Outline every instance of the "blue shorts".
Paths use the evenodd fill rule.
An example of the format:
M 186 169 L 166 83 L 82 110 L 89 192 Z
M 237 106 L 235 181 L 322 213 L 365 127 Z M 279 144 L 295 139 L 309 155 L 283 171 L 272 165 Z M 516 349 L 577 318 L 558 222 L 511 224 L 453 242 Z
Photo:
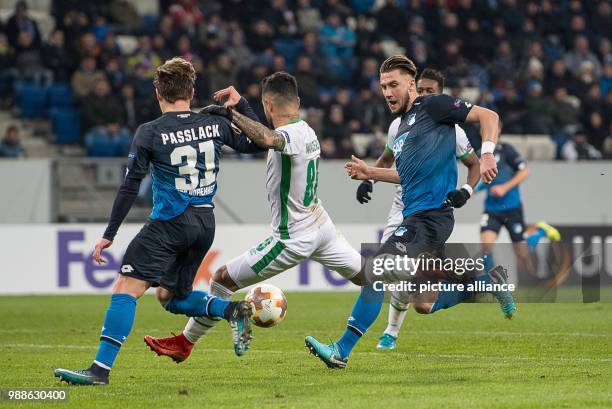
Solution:
M 505 226 L 511 238 L 512 242 L 519 242 L 524 240 L 525 225 L 522 206 L 519 207 L 502 212 L 484 212 L 481 219 L 481 232 L 488 231 L 492 231 L 498 234 L 502 226 Z

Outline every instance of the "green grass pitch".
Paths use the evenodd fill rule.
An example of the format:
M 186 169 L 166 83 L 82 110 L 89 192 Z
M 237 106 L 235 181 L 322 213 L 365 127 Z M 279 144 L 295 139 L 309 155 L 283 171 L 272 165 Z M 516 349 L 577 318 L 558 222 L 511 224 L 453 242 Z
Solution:
M 69 387 L 52 377 L 52 370 L 57 367 L 75 369 L 88 366 L 93 358 L 104 313 L 108 304 L 108 296 L 22 297 L 0 297 L 0 388 L 69 388 L 69 403 L 30 403 L 19 407 L 100 408 L 330 408 L 533 408 L 612 408 L 612 304 L 521 304 L 515 320 L 504 320 L 496 304 L 467 304 L 429 316 L 418 315 L 410 310 L 400 337 L 398 351 L 377 353 L 375 344 L 386 323 L 387 307 L 352 355 L 347 370 L 329 370 L 303 347 L 305 335 L 334 339 L 341 333 L 355 297 L 355 293 L 288 293 L 288 312 L 285 321 L 271 329 L 256 328 L 251 349 L 243 358 L 234 357 L 228 326 L 223 322 L 197 346 L 189 360 L 179 365 L 150 351 L 142 341 L 144 335 L 164 336 L 182 329 L 185 318 L 166 313 L 150 295 L 139 302 L 134 330 L 123 347 L 111 376 L 111 385 L 104 387 Z M 12 404 L 0 401 L 0 409 Z

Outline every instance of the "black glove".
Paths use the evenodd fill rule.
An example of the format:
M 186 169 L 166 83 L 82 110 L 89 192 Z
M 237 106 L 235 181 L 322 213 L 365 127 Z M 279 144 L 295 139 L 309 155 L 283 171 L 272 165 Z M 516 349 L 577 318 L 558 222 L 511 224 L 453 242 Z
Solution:
M 364 180 L 359 186 L 357 190 L 356 197 L 357 201 L 362 204 L 368 203 L 371 199 L 370 193 L 372 193 L 373 189 L 373 183 L 368 180 Z
M 470 193 L 463 187 L 448 193 L 444 205 L 456 208 L 461 208 L 467 202 L 470 197 Z
M 212 104 L 214 105 L 209 105 L 200 110 L 200 113 L 205 114 L 209 114 L 223 116 L 227 118 L 231 121 L 232 119 L 232 109 L 229 109 L 224 107 L 220 105 L 216 105 Z

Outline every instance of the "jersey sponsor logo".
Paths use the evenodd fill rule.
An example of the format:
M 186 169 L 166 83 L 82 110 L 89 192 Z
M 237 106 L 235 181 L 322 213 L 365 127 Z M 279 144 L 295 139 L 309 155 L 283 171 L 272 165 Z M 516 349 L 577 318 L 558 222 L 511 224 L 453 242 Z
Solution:
M 393 154 L 396 160 L 400 155 L 404 144 L 404 143 L 410 132 L 409 131 L 405 133 L 396 138 L 393 144 Z
M 196 129 L 193 128 L 176 131 L 178 132 L 161 133 L 162 142 L 165 146 L 168 143 L 175 144 L 213 138 L 221 136 L 219 129 L 219 124 L 214 124 L 212 125 L 201 126 Z

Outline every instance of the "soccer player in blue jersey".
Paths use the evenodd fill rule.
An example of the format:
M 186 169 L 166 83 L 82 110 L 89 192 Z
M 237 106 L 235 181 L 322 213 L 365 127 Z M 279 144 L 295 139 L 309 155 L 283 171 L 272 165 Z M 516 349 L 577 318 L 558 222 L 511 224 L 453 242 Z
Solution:
M 415 259 L 425 253 L 442 254 L 444 245 L 451 233 L 454 225 L 453 208 L 444 203 L 456 197 L 457 170 L 455 156 L 455 124 L 463 122 L 479 122 L 483 139 L 483 147 L 480 164 L 481 177 L 485 183 L 491 183 L 498 171 L 493 153 L 497 140 L 499 125 L 498 115 L 492 111 L 443 94 L 417 97 L 415 84 L 416 68 L 413 62 L 405 56 L 397 55 L 384 61 L 380 69 L 380 82 L 383 93 L 391 112 L 402 117 L 392 148 L 397 170 L 393 169 L 370 167 L 357 160 L 347 165 L 347 170 L 352 178 L 364 180 L 375 180 L 401 184 L 404 220 L 394 234 L 380 249 L 377 258 L 401 254 Z M 363 286 L 349 318 L 345 332 L 335 343 L 323 344 L 311 336 L 306 337 L 306 347 L 330 368 L 346 368 L 350 353 L 359 340 L 376 319 L 382 306 L 385 291 L 378 291 L 368 280 L 362 269 Z M 446 308 L 461 302 L 466 295 L 458 290 L 440 294 Z M 490 283 L 505 283 L 507 279 L 504 269 L 494 269 L 484 278 Z M 511 294 L 506 291 L 500 291 L 495 294 L 503 308 L 515 310 Z
M 173 313 L 196 317 L 209 317 L 224 318 L 230 323 L 236 355 L 243 355 L 251 342 L 250 305 L 244 301 L 231 302 L 204 292 L 191 290 L 196 272 L 214 239 L 215 225 L 213 200 L 217 187 L 216 183 L 222 146 L 227 145 L 240 152 L 251 153 L 262 151 L 231 125 L 227 119 L 216 115 L 201 114 L 189 110 L 194 93 L 195 71 L 191 63 L 181 58 L 172 58 L 156 69 L 154 84 L 162 115 L 154 121 L 143 124 L 136 131 L 128 158 L 127 173 L 114 202 L 109 223 L 103 237 L 95 247 L 93 257 L 96 262 L 103 263 L 102 251 L 111 246 L 118 229 L 135 200 L 141 181 L 148 173 L 151 164 L 153 181 L 153 208 L 149 220 L 131 242 L 126 250 L 101 331 L 99 348 L 91 367 L 81 370 L 55 369 L 54 376 L 69 383 L 89 385 L 108 384 L 110 371 L 121 347 L 132 329 L 137 301 L 149 287 L 157 287 L 156 296 L 164 308 Z M 258 118 L 243 99 L 235 109 L 253 118 Z
M 498 141 L 494 151 L 494 156 L 498 166 L 498 177 L 490 184 L 481 184 L 477 185 L 477 191 L 486 190 L 487 194 L 484 203 L 484 211 L 480 222 L 481 228 L 480 236 L 483 249 L 483 256 L 486 270 L 494 267 L 493 245 L 497 240 L 502 226 L 506 228 L 509 234 L 519 261 L 524 261 L 527 257 L 527 248 L 525 244 L 526 233 L 521 196 L 519 190 L 519 185 L 526 180 L 529 174 L 529 170 L 523 157 L 517 152 L 513 146 L 502 141 Z M 560 241 L 560 235 L 557 229 L 544 222 L 540 221 L 531 228 L 526 241 L 531 248 L 535 247 L 541 238 L 546 237 L 552 241 Z

